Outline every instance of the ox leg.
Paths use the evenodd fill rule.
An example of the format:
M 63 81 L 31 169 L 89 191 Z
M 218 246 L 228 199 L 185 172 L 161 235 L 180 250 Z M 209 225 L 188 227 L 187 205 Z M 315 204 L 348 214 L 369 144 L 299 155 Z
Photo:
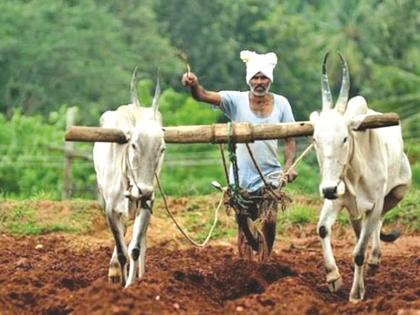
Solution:
M 358 241 L 354 251 L 353 250 L 354 266 L 354 273 L 353 282 L 349 298 L 350 302 L 356 303 L 360 301 L 364 298 L 365 291 L 363 274 L 366 248 L 373 231 L 380 230 L 380 215 L 383 206 L 383 202 L 379 202 L 372 211 L 366 213 L 366 216 L 362 223 L 362 227 L 359 240 Z
M 342 279 L 335 261 L 331 244 L 331 236 L 332 226 L 336 220 L 340 207 L 335 204 L 329 200 L 325 200 L 324 203 L 317 226 L 318 235 L 319 235 L 321 242 L 324 260 L 327 271 L 326 281 L 331 292 L 335 292 L 339 290 L 342 284 Z
M 118 262 L 117 248 L 118 247 L 114 246 L 113 254 L 112 255 L 109 263 L 108 276 L 108 281 L 111 283 L 120 283 L 121 279 L 121 273 L 119 261 Z
M 145 261 L 147 245 L 147 226 L 143 234 L 142 235 L 140 243 L 140 259 L 139 263 L 140 265 L 139 278 L 141 278 L 144 276 L 145 272 Z
M 403 198 L 407 191 L 408 191 L 409 187 L 408 185 L 400 185 L 398 186 L 393 188 L 388 194 L 385 198 L 384 203 L 382 214 L 383 215 L 391 209 L 395 207 Z
M 111 209 L 107 209 L 107 217 L 108 223 L 111 229 L 116 244 L 110 263 L 108 274 L 108 281 L 112 283 L 119 283 L 124 286 L 127 278 L 127 250 L 124 239 L 124 233 L 125 229 L 124 225 L 121 220 L 121 214 L 116 212 Z
M 350 218 L 350 221 L 353 228 L 353 230 L 357 239 L 361 238 L 360 237 L 361 229 L 361 224 L 362 220 L 360 219 L 356 219 Z
M 350 221 L 357 240 L 358 240 L 360 236 L 361 228 L 362 216 L 358 208 L 355 198 L 348 198 L 346 207 L 349 213 L 350 217 Z
M 145 270 L 144 263 L 145 265 L 146 239 L 146 234 L 148 225 L 150 221 L 151 213 L 150 207 L 148 206 L 140 209 L 136 216 L 133 227 L 133 236 L 131 242 L 130 242 L 128 251 L 130 259 L 130 263 L 128 279 L 126 284 L 126 288 L 127 287 L 134 283 L 139 273 L 139 257 L 140 259 L 140 278 L 144 275 Z
M 382 224 L 380 220 L 377 226 L 372 233 L 372 246 L 370 256 L 368 262 L 368 274 L 372 275 L 376 273 L 379 267 L 380 263 L 381 256 L 380 241 L 380 235 Z

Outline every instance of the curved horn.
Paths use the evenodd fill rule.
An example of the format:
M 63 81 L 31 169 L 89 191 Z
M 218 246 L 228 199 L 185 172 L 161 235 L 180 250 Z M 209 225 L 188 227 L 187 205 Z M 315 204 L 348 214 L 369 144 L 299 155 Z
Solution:
M 338 53 L 341 61 L 342 69 L 342 81 L 339 95 L 336 103 L 335 108 L 339 113 L 344 113 L 346 109 L 349 96 L 350 83 L 350 79 L 348 67 L 346 62 L 343 56 L 339 51 Z
M 325 111 L 331 109 L 333 104 L 332 99 L 332 97 L 328 81 L 327 69 L 326 65 L 328 56 L 329 56 L 329 52 L 327 52 L 324 56 L 323 62 L 322 65 L 321 86 L 322 98 L 322 111 Z
M 137 87 L 137 81 L 138 83 L 137 74 L 137 66 L 136 66 L 133 72 L 131 81 L 130 86 L 131 98 L 131 102 L 137 106 L 140 106 L 140 103 L 138 98 Z
M 156 84 L 154 97 L 152 103 L 152 108 L 154 112 L 154 116 L 156 117 L 156 114 L 158 111 L 159 104 L 159 100 L 161 92 L 160 85 L 160 79 L 159 70 L 157 73 L 157 80 Z

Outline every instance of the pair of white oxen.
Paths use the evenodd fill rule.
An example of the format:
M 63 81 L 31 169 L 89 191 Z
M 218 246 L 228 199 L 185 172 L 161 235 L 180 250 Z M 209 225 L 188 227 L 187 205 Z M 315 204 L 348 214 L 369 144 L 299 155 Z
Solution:
M 343 71 L 341 90 L 334 109 L 326 71 L 328 53 L 323 60 L 321 81 L 322 93 L 322 111 L 311 113 L 310 120 L 314 127 L 313 139 L 321 172 L 320 192 L 324 200 L 317 228 L 322 245 L 324 259 L 327 270 L 326 280 L 331 291 L 336 293 L 341 287 L 342 279 L 335 261 L 331 245 L 331 228 L 335 221 L 340 210 L 345 207 L 348 211 L 351 223 L 358 241 L 353 252 L 354 266 L 354 277 L 349 299 L 353 302 L 362 300 L 365 292 L 363 272 L 369 239 L 373 240 L 368 265 L 371 270 L 376 270 L 379 265 L 381 256 L 380 241 L 394 241 L 399 235 L 394 233 L 386 234 L 381 232 L 383 215 L 400 201 L 408 190 L 411 180 L 411 172 L 408 160 L 403 151 L 403 144 L 400 126 L 354 131 L 367 115 L 378 113 L 368 109 L 365 99 L 360 95 L 348 100 L 350 82 L 348 69 L 344 58 L 340 55 Z M 145 273 L 146 233 L 152 210 L 156 178 L 159 174 L 163 159 L 165 147 L 161 116 L 158 110 L 158 104 L 160 91 L 158 82 L 152 106 L 148 108 L 140 106 L 134 84 L 134 75 L 131 88 L 132 104 L 121 106 L 116 111 L 108 111 L 101 116 L 101 127 L 121 129 L 125 132 L 129 140 L 127 144 L 107 143 L 94 143 L 94 161 L 98 185 L 104 199 L 107 219 L 115 240 L 115 246 L 110 262 L 108 276 L 110 282 L 120 283 L 127 288 Z M 132 239 L 127 248 L 124 239 L 127 219 L 134 219 Z

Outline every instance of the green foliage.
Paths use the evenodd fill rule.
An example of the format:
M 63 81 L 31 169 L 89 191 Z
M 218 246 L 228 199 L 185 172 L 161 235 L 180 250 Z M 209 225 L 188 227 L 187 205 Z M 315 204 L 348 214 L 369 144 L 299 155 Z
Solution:
M 22 115 L 20 111 L 16 111 L 13 115 L 10 120 L 6 120 L 4 116 L 0 116 L 2 123 L 0 129 L 1 156 L 0 191 L 16 194 L 21 194 L 26 195 L 39 193 L 43 191 L 48 191 L 53 187 L 57 187 L 57 182 L 54 178 L 54 168 L 56 164 L 49 163 L 45 160 L 45 156 L 48 151 L 48 147 L 61 142 L 63 135 L 64 126 L 59 122 L 55 122 L 55 125 L 44 124 L 41 116 L 36 116 L 30 117 Z M 52 155 L 57 160 L 61 159 L 59 154 Z M 20 168 L 15 166 L 23 166 Z
M 162 113 L 164 125 L 166 126 L 177 125 L 200 125 L 216 123 L 221 115 L 221 111 L 212 108 L 208 105 L 196 101 L 191 97 L 184 93 L 179 93 L 172 89 L 167 89 L 162 94 L 159 108 Z
M 1 1 L 0 6 L 0 35 L 2 39 L 0 45 L 0 111 L 11 113 L 11 107 L 20 106 L 25 113 L 47 113 L 58 108 L 61 104 L 74 104 L 84 106 L 89 114 L 83 118 L 88 121 L 110 106 L 127 102 L 128 89 L 131 72 L 135 65 L 139 65 L 142 77 L 147 77 L 155 73 L 158 66 L 166 77 L 173 75 L 177 68 L 178 61 L 173 55 L 168 41 L 158 35 L 157 26 L 150 2 L 137 5 L 131 1 L 119 1 L 121 11 L 114 12 L 104 3 L 97 3 L 93 0 L 85 0 L 73 3 L 68 1 L 44 0 L 46 1 Z
M 319 108 L 319 74 L 322 55 L 327 51 L 341 51 L 349 63 L 352 81 L 351 94 L 363 93 L 375 109 L 397 111 L 403 118 L 410 117 L 412 129 L 418 124 L 419 116 L 415 106 L 419 99 L 418 87 L 420 66 L 419 49 L 420 40 L 418 15 L 420 2 L 413 0 L 290 1 L 280 2 L 272 0 L 261 3 L 255 0 L 203 1 L 126 0 L 40 1 L 8 1 L 0 3 L 0 69 L 0 111 L 11 115 L 11 108 L 18 106 L 26 113 L 42 113 L 46 115 L 63 104 L 81 105 L 85 109 L 84 122 L 96 122 L 100 112 L 128 101 L 128 85 L 132 69 L 138 64 L 141 79 L 153 79 L 158 67 L 165 83 L 170 83 L 173 90 L 180 90 L 179 77 L 184 69 L 179 55 L 183 52 L 202 83 L 210 89 L 246 89 L 244 64 L 239 60 L 239 53 L 243 48 L 263 52 L 274 51 L 280 56 L 272 89 L 289 97 L 298 120 L 306 119 L 310 111 Z M 333 91 L 338 92 L 340 71 L 338 58 L 333 57 L 329 63 Z
M 64 124 L 66 108 L 62 107 L 56 112 L 51 112 L 47 123 L 41 115 L 31 116 L 25 116 L 19 111 L 15 111 L 9 120 L 0 114 L 0 193 L 12 197 L 38 199 L 42 198 L 55 199 L 60 199 L 63 183 L 63 154 Z M 73 167 L 74 186 L 82 190 L 73 195 L 90 196 L 94 195 L 84 183 L 91 182 L 91 191 L 95 186 L 92 162 L 86 163 L 79 161 Z
M 233 89 L 247 89 L 244 65 L 238 56 L 242 48 L 262 52 L 275 51 L 279 57 L 272 90 L 289 97 L 297 120 L 307 120 L 310 112 L 320 108 L 319 78 L 321 58 L 326 51 L 341 51 L 348 61 L 351 75 L 351 95 L 364 94 L 373 110 L 394 111 L 400 114 L 407 152 L 413 169 L 413 187 L 420 188 L 420 128 L 419 95 L 420 69 L 419 0 L 280 1 L 235 0 L 198 1 L 176 0 L 84 0 L 80 1 L 54 0 L 8 0 L 0 2 L 0 134 L 0 196 L 11 198 L 60 198 L 62 189 L 63 159 L 62 152 L 51 151 L 51 147 L 63 147 L 65 104 L 79 105 L 83 115 L 79 115 L 78 124 L 97 124 L 101 112 L 129 102 L 129 82 L 134 65 L 139 67 L 141 104 L 150 105 L 157 69 L 163 81 L 161 108 L 165 125 L 211 124 L 225 119 L 220 112 L 193 100 L 178 81 L 185 66 L 178 56 L 183 52 L 204 86 L 210 90 Z M 167 193 L 173 195 L 211 193 L 210 181 L 216 180 L 224 184 L 225 180 L 217 147 L 213 145 L 172 145 L 168 148 L 161 180 Z M 318 166 L 312 153 L 298 166 L 299 178 L 286 189 L 298 193 L 318 195 Z M 76 160 L 73 166 L 74 196 L 94 199 L 96 182 L 92 162 Z M 332 54 L 328 65 L 331 85 L 334 95 L 339 92 L 341 71 L 336 54 Z M 91 144 L 74 144 L 77 150 L 91 152 Z
M 155 11 L 159 18 L 162 33 L 167 36 L 180 53 L 186 54 L 193 71 L 200 75 L 201 82 L 213 89 L 221 89 L 226 86 L 235 87 L 238 73 L 243 72 L 238 56 L 240 47 L 236 39 L 236 25 L 239 21 L 238 8 L 236 1 L 225 1 L 221 0 L 205 1 L 174 0 L 170 1 L 156 0 Z
M 172 168 L 169 166 L 165 166 L 161 176 L 161 180 L 163 184 L 165 193 L 176 196 L 184 196 L 208 194 L 214 192 L 215 190 L 211 185 L 212 181 L 224 182 L 221 166 L 197 166 L 193 167 L 185 164 L 184 166 L 180 165 L 176 167 Z

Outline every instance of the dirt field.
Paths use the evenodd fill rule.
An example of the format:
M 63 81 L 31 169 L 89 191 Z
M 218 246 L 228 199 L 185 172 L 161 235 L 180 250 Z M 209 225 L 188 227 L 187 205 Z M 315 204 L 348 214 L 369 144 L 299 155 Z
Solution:
M 420 314 L 420 235 L 404 235 L 393 244 L 383 244 L 383 256 L 381 268 L 375 275 L 365 275 L 366 300 L 356 305 L 348 302 L 352 273 L 351 253 L 354 240 L 350 232 L 344 232 L 334 244 L 337 261 L 344 280 L 344 288 L 337 294 L 330 293 L 324 281 L 325 274 L 319 242 L 316 235 L 314 226 L 306 226 L 306 233 L 277 239 L 274 254 L 269 262 L 263 264 L 238 259 L 232 238 L 203 249 L 197 249 L 155 236 L 159 233 L 156 222 L 151 227 L 150 244 L 147 254 L 146 277 L 141 281 L 127 290 L 106 282 L 107 266 L 111 253 L 111 237 L 105 226 L 98 225 L 95 233 L 90 235 L 79 235 L 58 233 L 32 237 L 17 237 L 4 234 L 0 235 L 0 314 L 227 314 Z

